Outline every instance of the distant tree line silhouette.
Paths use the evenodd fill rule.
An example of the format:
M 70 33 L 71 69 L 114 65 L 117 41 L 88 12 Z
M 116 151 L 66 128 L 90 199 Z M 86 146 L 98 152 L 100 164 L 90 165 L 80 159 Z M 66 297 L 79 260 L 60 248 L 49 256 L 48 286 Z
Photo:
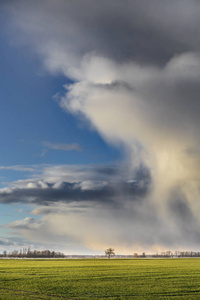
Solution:
M 44 250 L 40 251 L 36 250 L 31 251 L 30 248 L 24 248 L 24 249 L 17 251 L 19 250 L 15 250 L 11 252 L 3 251 L 2 255 L 1 253 L 0 256 L 0 257 L 17 258 L 64 258 L 65 256 L 63 253 L 59 252 L 52 251 L 48 250 Z
M 103 258 L 107 257 L 109 258 L 113 257 L 118 258 L 144 258 L 148 257 L 159 258 L 169 258 L 178 257 L 176 258 L 185 257 L 200 257 L 200 252 L 188 251 L 167 251 L 150 255 L 146 255 L 144 251 L 142 254 L 134 253 L 131 255 L 115 255 L 114 249 L 113 248 L 109 248 L 105 250 L 105 256 L 101 255 L 94 256 L 92 255 L 67 255 L 67 257 L 64 253 L 60 252 L 53 251 L 47 250 L 32 250 L 29 248 L 23 248 L 25 249 L 15 250 L 11 252 L 3 251 L 3 253 L 0 253 L 0 258 L 71 258 L 84 258 L 88 257 L 93 258 Z
M 170 257 L 200 257 L 200 252 L 188 251 L 177 251 L 173 252 L 171 251 L 168 251 L 164 252 L 159 253 L 161 254 L 156 253 L 158 254 L 153 254 L 152 257 L 167 257 L 165 258 Z

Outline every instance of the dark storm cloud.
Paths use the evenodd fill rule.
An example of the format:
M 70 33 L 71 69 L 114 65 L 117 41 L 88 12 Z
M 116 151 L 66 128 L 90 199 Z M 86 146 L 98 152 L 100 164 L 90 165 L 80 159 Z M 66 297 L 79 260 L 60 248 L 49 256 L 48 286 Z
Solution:
M 78 201 L 81 208 L 81 202 L 101 203 L 102 204 L 113 204 L 119 202 L 120 194 L 124 198 L 123 202 L 142 200 L 149 191 L 151 187 L 151 175 L 148 169 L 143 166 L 142 165 L 127 176 L 127 170 L 128 166 L 125 164 L 106 164 L 108 165 L 74 166 L 45 166 L 38 179 L 34 179 L 22 180 L 10 183 L 10 187 L 7 187 L 0 190 L 0 203 L 15 203 L 19 202 L 24 203 L 31 203 L 41 205 L 48 205 L 59 202 L 69 203 Z
M 41 205 L 46 205 L 58 202 L 64 202 L 68 203 L 76 201 L 81 202 L 89 202 L 109 204 L 115 203 L 116 199 L 121 195 L 123 195 L 124 199 L 128 199 L 130 201 L 135 201 L 144 197 L 148 191 L 150 182 L 149 178 L 150 177 L 131 182 L 78 182 L 74 183 L 64 182 L 60 183 L 56 188 L 53 183 L 44 182 L 45 188 L 39 185 L 38 183 L 37 187 L 31 188 L 17 188 L 17 187 L 8 189 L 7 191 L 0 191 L 0 203 L 13 203 L 17 202 L 26 203 L 31 203 Z
M 169 202 L 170 219 L 168 220 L 175 220 L 176 227 L 178 230 L 179 234 L 177 235 L 177 239 L 180 240 L 182 239 L 182 243 L 184 243 L 184 238 L 186 243 L 191 244 L 195 241 L 197 245 L 200 238 L 200 225 L 198 219 L 193 213 L 189 204 L 187 200 L 183 194 L 179 192 L 175 192 L 172 196 L 170 201 Z M 173 239 L 172 238 L 171 243 L 173 243 Z M 170 237 L 167 238 L 170 239 Z
M 49 1 L 45 0 L 41 1 L 30 1 L 18 0 L 16 1 L 7 1 L 7 6 L 18 19 L 18 23 L 35 38 L 41 41 L 41 48 L 43 43 L 52 40 L 52 46 L 66 47 L 66 51 L 74 51 L 78 56 L 93 51 L 100 55 L 113 59 L 118 62 L 129 62 L 133 60 L 142 64 L 148 63 L 157 65 L 164 64 L 175 54 L 179 54 L 190 51 L 198 51 L 200 47 L 199 35 L 200 19 L 199 21 L 200 4 L 198 1 L 190 0 L 177 0 L 173 1 L 169 0 L 165 1 L 153 0 L 132 1 L 128 0 L 93 1 L 87 0 Z M 36 19 L 40 26 L 34 23 Z

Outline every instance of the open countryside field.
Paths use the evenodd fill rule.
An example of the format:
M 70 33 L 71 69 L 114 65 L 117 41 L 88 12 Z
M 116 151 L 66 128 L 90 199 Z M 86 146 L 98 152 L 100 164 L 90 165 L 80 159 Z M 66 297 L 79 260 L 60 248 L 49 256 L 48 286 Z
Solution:
M 63 259 L 57 260 L 11 260 L 0 260 L 0 299 L 167 299 L 171 298 L 178 299 L 200 299 L 200 259 L 194 259 L 189 259 L 97 259 L 67 260 Z

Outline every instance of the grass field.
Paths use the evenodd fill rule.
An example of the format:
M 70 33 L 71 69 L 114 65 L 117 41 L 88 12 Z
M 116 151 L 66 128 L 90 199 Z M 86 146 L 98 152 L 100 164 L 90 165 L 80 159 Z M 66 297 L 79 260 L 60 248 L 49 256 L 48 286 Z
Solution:
M 0 260 L 0 299 L 98 299 L 167 299 L 171 298 L 176 299 L 200 299 L 200 259 L 194 259 L 122 259 L 115 259 L 61 260 Z

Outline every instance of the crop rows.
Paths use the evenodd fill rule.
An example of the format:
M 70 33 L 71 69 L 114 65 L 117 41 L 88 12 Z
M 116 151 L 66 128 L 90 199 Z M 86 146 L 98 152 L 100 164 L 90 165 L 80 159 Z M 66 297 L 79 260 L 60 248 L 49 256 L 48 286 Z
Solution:
M 64 260 L 0 260 L 0 299 L 85 299 L 172 299 L 200 299 L 200 259 L 123 259 L 112 259 Z

